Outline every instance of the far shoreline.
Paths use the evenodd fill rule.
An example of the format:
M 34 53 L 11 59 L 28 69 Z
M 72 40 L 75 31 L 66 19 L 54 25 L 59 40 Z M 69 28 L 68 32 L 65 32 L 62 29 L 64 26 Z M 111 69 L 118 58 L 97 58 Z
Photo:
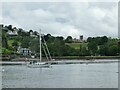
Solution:
M 99 59 L 97 60 L 102 59 L 120 59 L 120 56 L 65 56 L 61 57 L 54 57 L 54 59 L 68 59 L 72 60 L 75 59 L 80 60 L 81 59 L 86 60 Z
M 58 57 L 52 57 L 53 61 L 56 60 L 54 61 L 59 60 L 92 60 L 97 59 L 95 60 L 104 59 L 108 60 L 111 59 L 118 59 L 119 61 L 120 57 L 120 56 L 62 56 Z M 8 60 L 0 60 L 1 61 L 26 61 L 26 58 L 28 62 L 30 59 L 30 61 L 34 60 L 38 60 L 40 58 L 29 58 L 23 57 L 21 58 L 19 57 L 14 59 Z M 43 61 L 46 61 L 46 58 L 43 57 Z

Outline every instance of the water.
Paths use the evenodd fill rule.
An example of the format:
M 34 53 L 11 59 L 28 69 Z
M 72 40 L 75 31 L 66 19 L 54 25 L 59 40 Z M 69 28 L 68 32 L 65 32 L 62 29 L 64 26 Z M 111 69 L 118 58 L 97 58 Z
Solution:
M 2 87 L 5 88 L 118 88 L 118 63 L 98 63 L 96 64 L 76 64 L 52 65 L 52 68 L 46 68 L 42 69 L 38 68 L 29 68 L 24 65 L 7 66 L 3 66 L 3 68 L 6 70 L 3 72 L 2 79 Z

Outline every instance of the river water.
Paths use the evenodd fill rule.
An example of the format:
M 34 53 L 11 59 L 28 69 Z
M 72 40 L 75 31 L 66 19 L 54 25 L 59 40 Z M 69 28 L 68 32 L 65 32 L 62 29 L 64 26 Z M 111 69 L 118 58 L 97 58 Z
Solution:
M 118 88 L 118 64 L 117 62 L 115 63 L 108 63 L 84 64 L 76 64 L 52 65 L 52 68 L 41 68 L 43 69 L 37 68 L 28 68 L 27 66 L 23 65 L 17 65 L 11 66 L 9 65 L 1 67 L 4 68 L 4 72 L 2 74 L 2 87 L 5 88 Z

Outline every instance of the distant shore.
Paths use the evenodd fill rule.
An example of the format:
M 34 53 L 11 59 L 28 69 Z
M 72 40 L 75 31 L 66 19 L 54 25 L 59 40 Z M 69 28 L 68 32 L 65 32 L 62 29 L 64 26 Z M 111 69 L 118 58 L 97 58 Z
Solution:
M 54 59 L 79 59 L 77 60 L 83 59 L 87 60 L 96 59 L 120 59 L 120 56 L 66 56 L 62 57 L 54 57 Z
M 101 59 L 97 60 L 97 59 L 86 60 L 82 59 L 81 60 L 73 59 L 75 60 L 66 59 L 62 59 L 60 60 L 56 59 L 52 61 L 48 61 L 47 63 L 50 63 L 52 65 L 56 65 L 56 64 L 60 65 L 67 64 L 95 64 L 100 63 L 98 64 L 107 63 L 119 63 L 120 61 L 120 60 L 116 59 Z M 2 61 L 1 63 L 0 61 L 0 65 L 26 65 L 31 61 Z M 33 60 L 38 60 L 39 59 L 35 59 Z M 32 60 L 34 59 L 30 59 Z M 43 60 L 43 62 L 44 62 L 44 61 Z
M 109 59 L 107 60 L 112 59 L 120 59 L 120 56 L 64 56 L 60 57 L 52 57 L 53 60 L 92 60 L 97 59 L 95 60 L 104 59 Z M 40 58 L 24 58 L 26 57 L 22 58 L 18 57 L 20 58 L 11 59 L 11 60 L 8 61 L 24 61 L 28 60 L 27 61 L 31 60 L 30 61 L 34 60 L 38 60 Z M 47 61 L 46 58 L 43 57 L 43 61 Z M 9 60 L 6 60 L 3 61 L 7 61 Z M 0 59 L 0 61 L 1 61 L 1 60 Z

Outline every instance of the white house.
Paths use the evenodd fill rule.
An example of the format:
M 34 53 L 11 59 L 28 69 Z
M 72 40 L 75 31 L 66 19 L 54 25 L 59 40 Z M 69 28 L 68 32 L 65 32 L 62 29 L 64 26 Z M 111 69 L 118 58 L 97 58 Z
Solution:
M 31 50 L 27 48 L 20 48 L 19 46 L 17 53 L 18 53 L 25 56 L 27 55 L 31 55 Z
M 8 35 L 13 36 L 17 36 L 18 35 L 17 31 L 10 31 L 10 29 L 7 33 Z

